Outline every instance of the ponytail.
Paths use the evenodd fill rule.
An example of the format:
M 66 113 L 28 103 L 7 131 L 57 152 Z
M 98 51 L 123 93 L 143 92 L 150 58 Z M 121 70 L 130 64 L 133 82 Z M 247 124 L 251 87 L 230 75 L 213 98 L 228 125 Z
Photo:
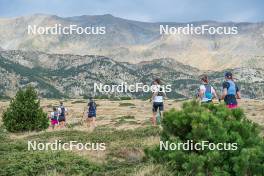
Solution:
M 207 84 L 209 83 L 209 80 L 207 75 L 202 75 L 201 80 Z

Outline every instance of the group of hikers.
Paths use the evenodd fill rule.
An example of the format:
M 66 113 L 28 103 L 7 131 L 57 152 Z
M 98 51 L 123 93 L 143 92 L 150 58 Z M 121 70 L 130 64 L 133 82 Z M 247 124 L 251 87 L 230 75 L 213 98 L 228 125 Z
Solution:
M 68 111 L 66 107 L 63 104 L 63 102 L 60 102 L 60 105 L 57 107 L 53 107 L 53 111 L 51 112 L 49 116 L 51 123 L 51 128 L 53 129 L 57 128 L 61 128 L 65 127 L 66 117 L 67 114 L 68 116 Z M 87 126 L 94 128 L 96 127 L 96 122 L 95 117 L 96 119 L 96 108 L 97 106 L 93 98 L 89 98 L 88 106 L 87 111 L 87 118 L 86 120 Z M 85 111 L 84 112 L 85 114 Z
M 199 88 L 197 93 L 196 98 L 200 100 L 202 104 L 205 103 L 212 103 L 214 98 L 219 101 L 223 100 L 228 108 L 232 109 L 237 108 L 238 104 L 237 99 L 241 99 L 240 91 L 238 87 L 235 83 L 231 72 L 225 72 L 225 80 L 222 87 L 222 94 L 219 98 L 215 89 L 210 83 L 209 79 L 207 75 L 201 75 L 201 84 Z M 167 96 L 163 88 L 162 88 L 160 79 L 156 78 L 153 82 L 152 89 L 152 96 L 150 100 L 152 103 L 152 109 L 153 115 L 151 119 L 153 127 L 157 125 L 157 115 L 159 115 L 161 119 L 163 118 L 164 104 L 164 100 Z M 51 128 L 61 128 L 65 127 L 66 115 L 68 111 L 66 107 L 65 108 L 62 101 L 57 108 L 53 106 L 53 110 L 50 115 L 51 123 Z M 87 126 L 94 128 L 96 127 L 96 112 L 97 106 L 93 98 L 90 96 L 87 106 L 87 110 L 85 114 L 86 118 Z
M 51 113 L 49 117 L 51 121 L 51 125 L 52 129 L 56 128 L 58 128 L 56 127 L 61 128 L 65 127 L 66 116 L 67 112 L 67 108 L 64 107 L 63 102 L 60 102 L 60 104 L 58 108 L 54 107 L 53 106 L 53 111 Z
M 238 87 L 235 83 L 231 72 L 226 72 L 225 75 L 225 80 L 222 86 L 222 94 L 219 98 L 216 91 L 212 85 L 210 85 L 210 81 L 209 80 L 208 75 L 202 75 L 201 78 L 201 84 L 196 95 L 196 98 L 201 101 L 202 104 L 207 103 L 212 103 L 213 99 L 217 99 L 220 103 L 223 99 L 225 103 L 227 107 L 227 108 L 232 109 L 237 108 L 238 104 L 237 99 L 240 99 L 241 97 L 240 91 Z M 152 109 L 153 115 L 151 120 L 153 125 L 156 126 L 157 124 L 157 116 L 163 117 L 164 105 L 163 100 L 164 102 L 164 98 L 167 98 L 166 94 L 164 90 L 161 85 L 160 79 L 154 79 L 153 84 L 152 95 L 151 100 L 153 103 Z

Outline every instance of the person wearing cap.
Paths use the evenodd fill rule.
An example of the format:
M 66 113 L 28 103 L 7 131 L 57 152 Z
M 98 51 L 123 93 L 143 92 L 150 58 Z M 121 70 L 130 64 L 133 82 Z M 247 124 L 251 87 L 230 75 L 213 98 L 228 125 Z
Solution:
M 233 79 L 233 76 L 231 72 L 226 72 L 225 75 L 225 80 L 226 80 L 223 84 L 223 90 L 222 97 L 221 97 L 224 101 L 227 106 L 227 108 L 232 109 L 237 108 L 238 106 L 237 98 L 238 99 L 242 98 L 241 97 L 240 91 L 238 87 L 235 83 Z

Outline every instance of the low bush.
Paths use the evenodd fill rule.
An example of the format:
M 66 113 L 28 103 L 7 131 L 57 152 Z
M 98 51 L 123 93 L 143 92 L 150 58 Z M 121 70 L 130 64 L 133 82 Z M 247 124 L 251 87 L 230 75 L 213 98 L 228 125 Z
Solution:
M 126 96 L 122 96 L 124 97 L 120 97 L 120 100 L 131 100 L 133 98 Z
M 50 174 L 59 175 L 97 175 L 96 173 L 101 171 L 100 167 L 90 163 L 89 161 L 78 156 L 64 152 L 53 152 L 49 151 L 43 152 L 30 152 L 14 152 L 13 155 L 8 155 L 2 156 L 1 160 L 1 167 L 0 171 L 1 175 L 7 175 L 5 176 L 12 175 L 52 175 Z
M 191 175 L 200 176 L 204 175 L 211 176 L 216 175 L 237 176 L 264 175 L 264 141 L 261 136 L 260 138 L 258 125 L 248 120 L 241 109 L 228 110 L 224 105 L 216 105 L 210 104 L 201 106 L 196 102 L 195 101 L 182 104 L 184 108 L 180 111 L 172 110 L 164 114 L 164 118 L 162 122 L 163 128 L 161 135 L 161 141 L 168 141 L 169 144 L 174 144 L 185 143 L 192 140 L 194 144 L 204 141 L 215 144 L 222 143 L 237 143 L 237 150 L 211 150 L 207 147 L 203 150 L 192 149 L 186 150 L 181 149 L 171 150 L 160 150 L 160 145 L 153 149 L 146 150 L 147 156 L 151 158 L 156 162 L 165 164 L 172 171 L 179 176 L 184 175 Z
M 119 106 L 135 106 L 135 104 L 131 103 L 119 103 Z

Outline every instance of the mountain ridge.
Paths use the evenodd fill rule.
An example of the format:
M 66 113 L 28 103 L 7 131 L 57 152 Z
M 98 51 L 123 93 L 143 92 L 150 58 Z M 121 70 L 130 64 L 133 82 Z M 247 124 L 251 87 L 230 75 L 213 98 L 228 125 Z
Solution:
M 158 22 L 152 23 L 129 20 L 124 19 L 107 14 L 105 15 L 90 15 L 71 17 L 63 17 L 39 14 L 30 16 L 14 18 L 14 19 L 5 18 L 5 20 L 0 19 L 0 47 L 7 50 L 42 51 L 46 53 L 55 54 L 94 55 L 102 55 L 113 59 L 120 62 L 138 63 L 142 61 L 150 61 L 154 59 L 165 58 L 170 58 L 190 66 L 199 68 L 201 70 L 222 70 L 228 68 L 245 67 L 250 63 L 251 59 L 258 59 L 258 64 L 254 67 L 264 68 L 264 35 L 264 22 L 254 23 L 238 22 L 240 23 L 207 21 L 199 22 L 189 22 L 198 25 L 209 23 L 213 26 L 222 25 L 232 26 L 237 25 L 239 29 L 239 35 L 225 35 L 221 36 L 217 35 L 204 35 L 200 36 L 194 35 L 159 35 L 159 24 L 178 26 L 185 25 L 188 23 L 164 22 Z M 98 25 L 102 25 L 106 27 L 107 31 L 105 35 L 44 35 L 26 35 L 27 24 L 36 24 L 40 26 L 51 26 L 55 24 L 62 24 L 64 27 L 72 23 L 81 26 Z
M 84 96 L 91 96 L 98 97 L 102 96 L 115 97 L 127 96 L 135 98 L 146 98 L 150 96 L 150 93 L 145 93 L 141 92 L 135 93 L 125 92 L 121 93 L 111 92 L 94 92 L 94 83 L 106 85 L 118 85 L 126 82 L 129 85 L 140 83 L 150 86 L 154 78 L 161 78 L 163 84 L 172 85 L 172 92 L 168 93 L 169 98 L 190 98 L 194 97 L 200 84 L 200 75 L 205 73 L 208 74 L 212 84 L 220 94 L 225 71 L 213 71 L 205 72 L 187 65 L 185 65 L 170 58 L 163 58 L 136 64 L 119 62 L 107 57 L 91 55 L 82 56 L 57 54 L 49 54 L 41 52 L 36 52 L 33 56 L 31 52 L 19 51 L 0 51 L 0 71 L 1 75 L 0 82 L 0 92 L 3 97 L 13 97 L 16 91 L 28 85 L 32 85 L 37 88 L 41 97 L 52 98 L 80 98 Z M 231 69 L 241 90 L 243 97 L 248 98 L 264 99 L 264 70 L 252 68 L 238 68 L 236 69 Z M 49 61 L 52 61 L 53 65 L 49 64 L 44 65 Z

